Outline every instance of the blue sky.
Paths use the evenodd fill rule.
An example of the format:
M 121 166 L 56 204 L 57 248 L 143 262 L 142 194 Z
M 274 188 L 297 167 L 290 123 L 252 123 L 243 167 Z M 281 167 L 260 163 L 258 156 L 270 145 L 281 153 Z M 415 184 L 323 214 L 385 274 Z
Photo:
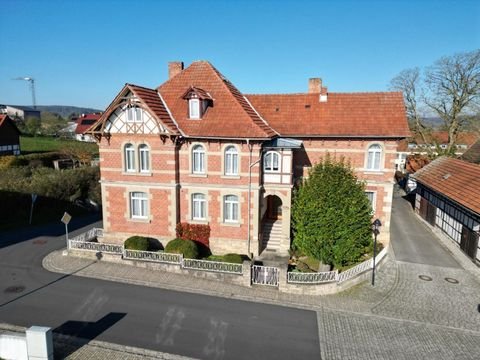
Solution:
M 480 1 L 409 1 L 359 1 L 280 1 L 237 1 L 186 0 L 178 1 L 115 1 L 111 0 L 57 1 L 0 0 L 2 15 L 0 23 L 0 103 L 30 105 L 31 101 L 28 83 L 10 79 L 20 76 L 32 76 L 36 79 L 37 105 L 72 105 L 104 109 L 126 82 L 154 88 L 166 80 L 168 61 L 182 60 L 187 65 L 196 60 L 209 60 L 244 93 L 285 93 L 306 91 L 308 77 L 321 77 L 331 92 L 381 91 L 387 89 L 389 80 L 405 68 L 430 65 L 442 56 L 480 48 Z

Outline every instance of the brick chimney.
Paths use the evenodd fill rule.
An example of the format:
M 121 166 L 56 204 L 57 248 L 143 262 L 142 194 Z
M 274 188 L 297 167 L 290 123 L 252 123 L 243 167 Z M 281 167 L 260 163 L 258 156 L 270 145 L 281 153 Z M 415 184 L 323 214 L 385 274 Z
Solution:
M 184 68 L 184 63 L 182 62 L 176 61 L 174 62 L 169 62 L 168 65 L 169 79 L 170 79 L 179 74 Z
M 310 78 L 309 80 L 308 89 L 308 93 L 320 93 L 321 91 L 322 86 L 322 82 L 321 78 Z

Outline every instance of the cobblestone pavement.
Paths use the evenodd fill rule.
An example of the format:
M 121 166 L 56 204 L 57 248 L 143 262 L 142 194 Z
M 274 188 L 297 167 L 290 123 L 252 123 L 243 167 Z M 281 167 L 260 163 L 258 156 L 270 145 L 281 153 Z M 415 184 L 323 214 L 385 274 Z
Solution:
M 223 297 L 291 306 L 316 310 L 319 329 L 320 348 L 322 359 L 477 359 L 480 352 L 480 314 L 477 308 L 480 303 L 480 285 L 476 277 L 462 268 L 448 268 L 395 261 L 392 253 L 377 273 L 375 287 L 366 282 L 339 294 L 327 296 L 298 296 L 278 292 L 274 289 L 259 287 L 250 288 L 177 274 L 155 271 L 118 264 L 65 256 L 59 251 L 49 254 L 42 263 L 48 270 L 95 278 Z M 80 351 L 100 351 L 88 348 Z

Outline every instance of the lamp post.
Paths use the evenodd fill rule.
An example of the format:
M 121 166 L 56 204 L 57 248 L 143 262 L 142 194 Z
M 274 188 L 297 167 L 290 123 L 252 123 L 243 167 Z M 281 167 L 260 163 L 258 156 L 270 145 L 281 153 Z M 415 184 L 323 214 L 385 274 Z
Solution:
M 372 286 L 374 286 L 375 280 L 375 265 L 377 238 L 378 233 L 379 235 L 379 229 L 381 225 L 382 225 L 380 220 L 378 218 L 373 222 L 372 227 L 372 231 L 374 235 L 374 239 L 373 256 L 372 278 Z

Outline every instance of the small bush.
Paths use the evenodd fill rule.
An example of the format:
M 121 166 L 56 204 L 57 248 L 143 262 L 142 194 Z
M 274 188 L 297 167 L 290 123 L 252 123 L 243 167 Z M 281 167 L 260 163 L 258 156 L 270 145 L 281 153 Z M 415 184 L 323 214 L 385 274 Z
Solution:
M 243 259 L 241 255 L 232 253 L 231 253 L 223 256 L 225 262 L 232 263 L 236 263 L 240 264 L 243 263 Z
M 141 236 L 133 236 L 129 238 L 124 242 L 125 249 L 134 250 L 138 250 L 145 251 L 149 250 L 149 239 L 145 237 Z
M 165 248 L 165 252 L 172 253 L 182 254 L 186 258 L 197 259 L 199 256 L 199 252 L 197 244 L 193 241 L 189 240 L 185 240 L 177 238 L 177 239 L 172 240 L 167 244 Z

